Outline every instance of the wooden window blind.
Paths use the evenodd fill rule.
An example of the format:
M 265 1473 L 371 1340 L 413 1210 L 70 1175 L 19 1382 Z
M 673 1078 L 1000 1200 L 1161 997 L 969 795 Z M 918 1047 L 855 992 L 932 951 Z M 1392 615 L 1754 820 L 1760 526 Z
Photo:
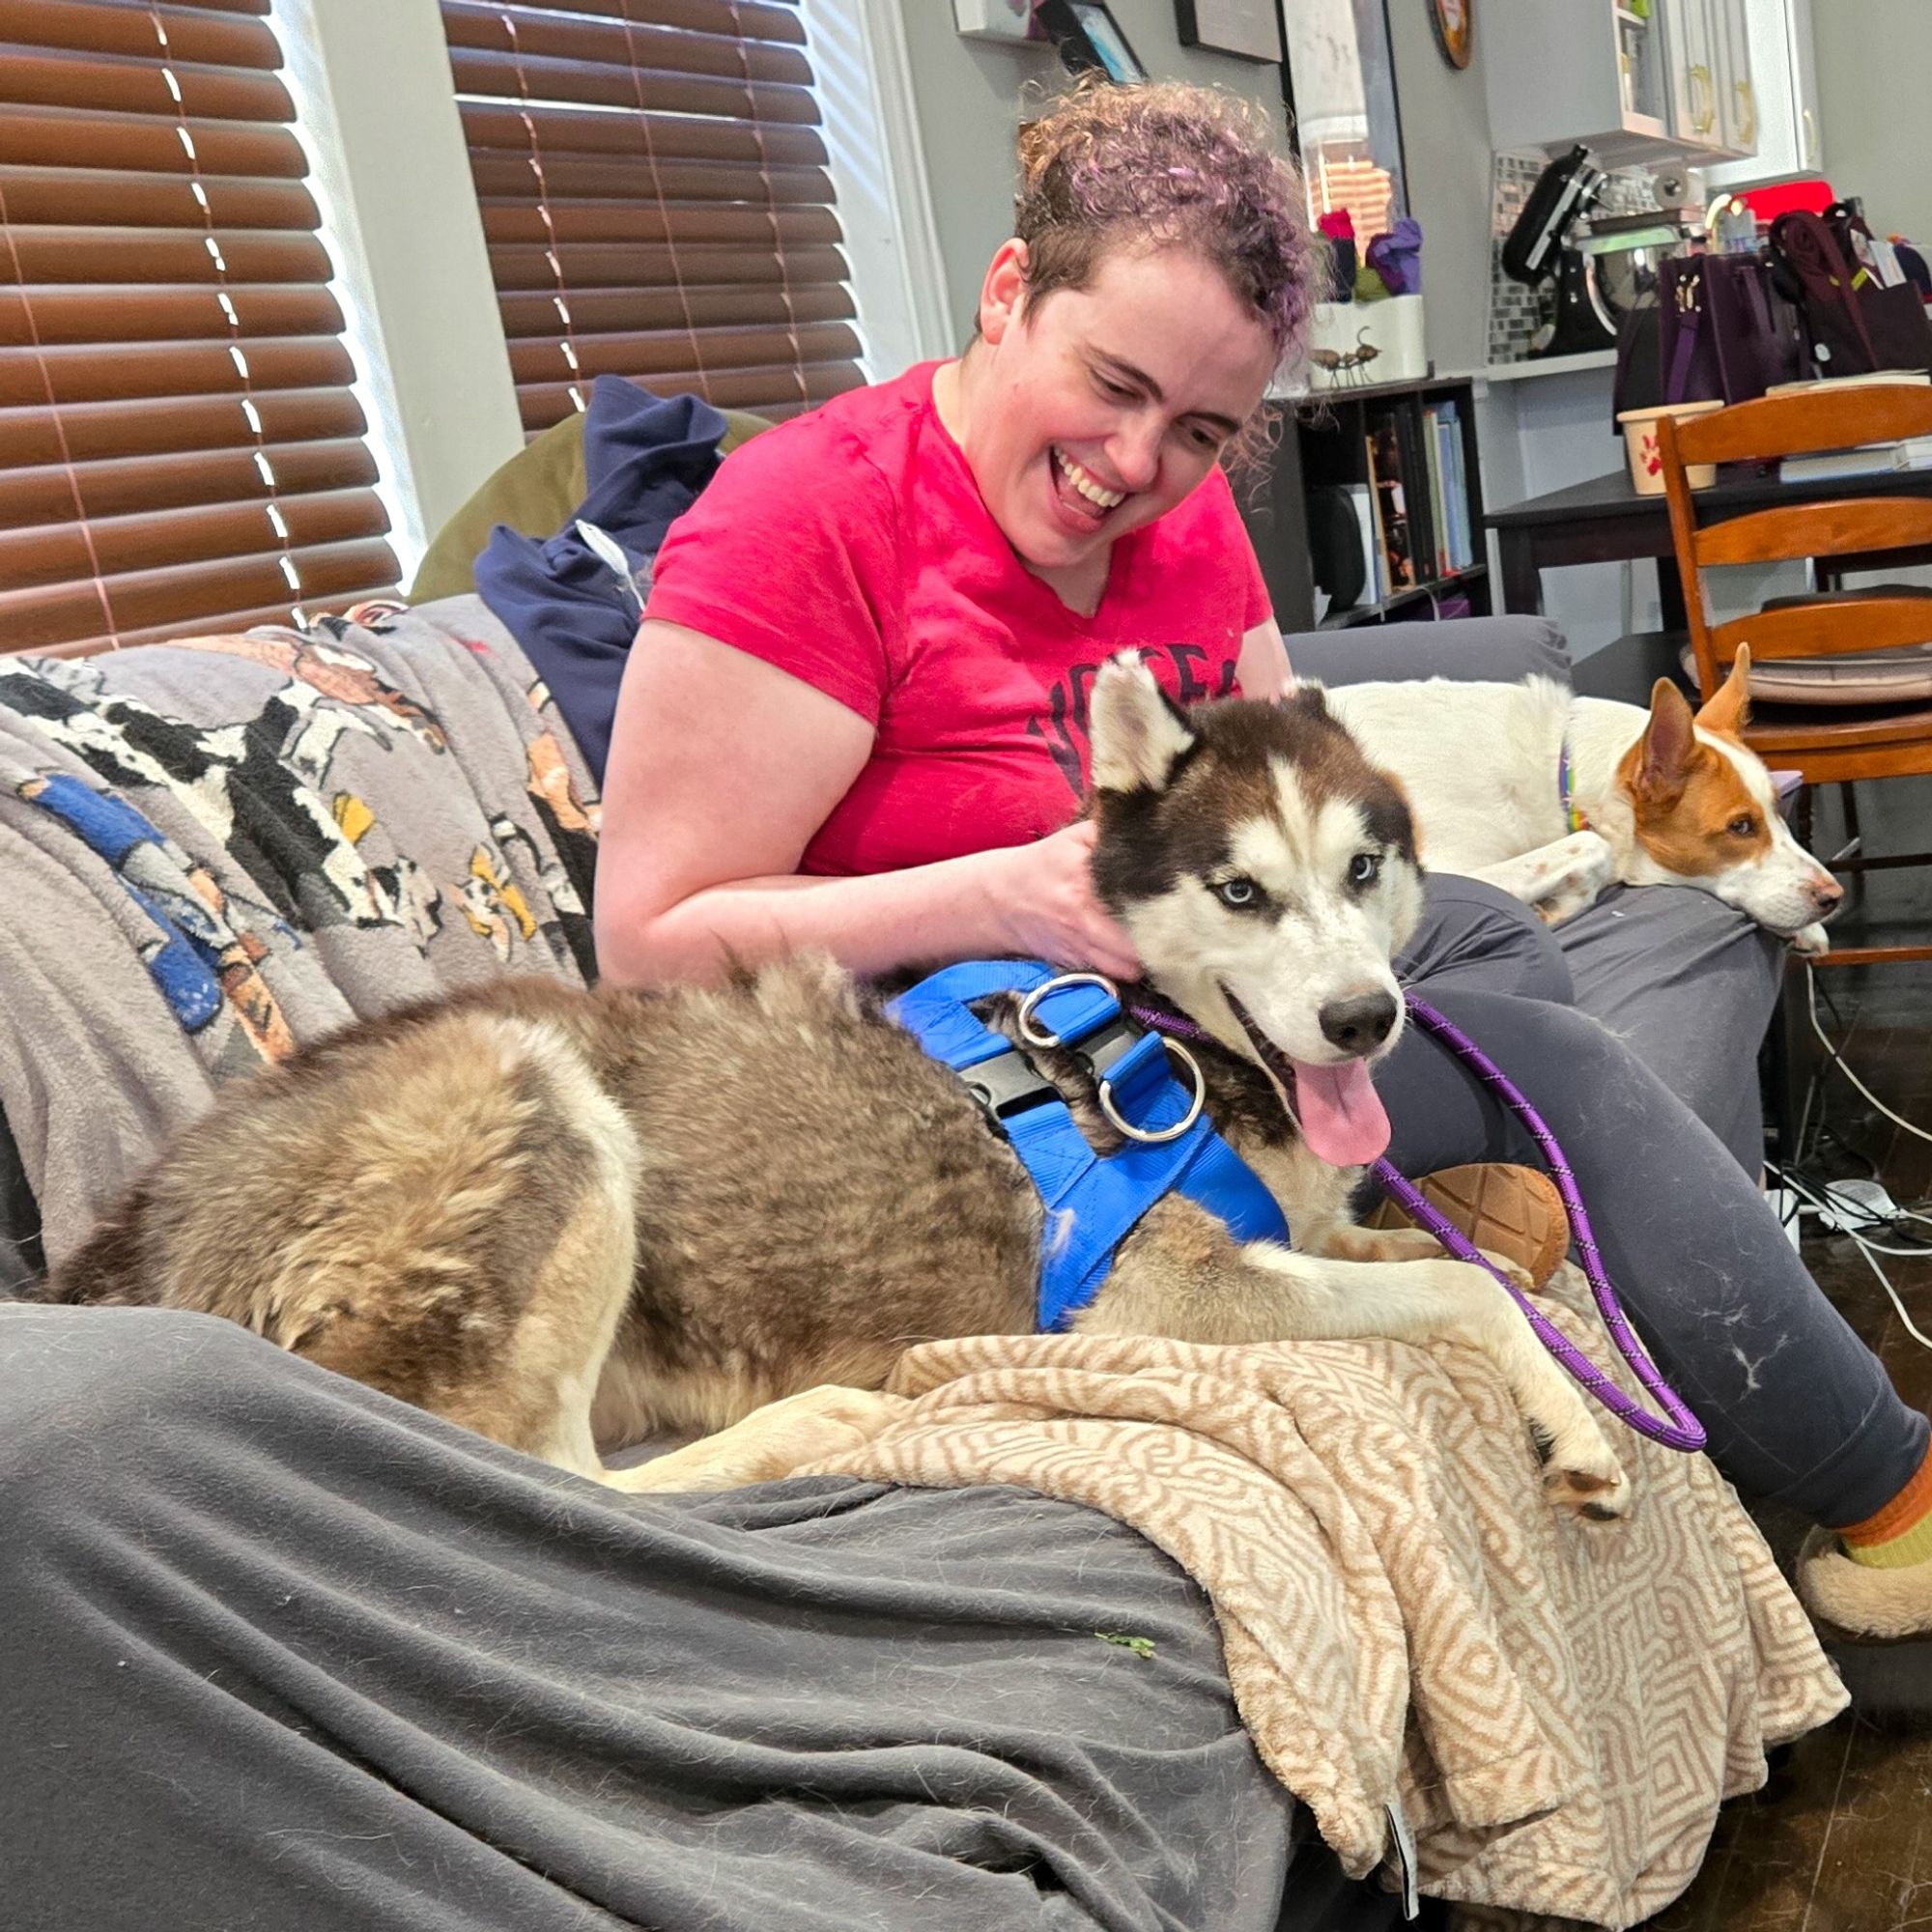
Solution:
M 803 21 L 790 0 L 441 0 L 445 34 L 526 430 L 533 434 L 585 405 L 591 378 L 605 372 L 636 378 L 662 394 L 693 389 L 716 405 L 784 417 L 862 383 L 853 305 Z
M 310 615 L 393 585 L 398 579 L 336 300 L 270 12 L 272 0 L 0 0 L 0 649 L 77 649 Z

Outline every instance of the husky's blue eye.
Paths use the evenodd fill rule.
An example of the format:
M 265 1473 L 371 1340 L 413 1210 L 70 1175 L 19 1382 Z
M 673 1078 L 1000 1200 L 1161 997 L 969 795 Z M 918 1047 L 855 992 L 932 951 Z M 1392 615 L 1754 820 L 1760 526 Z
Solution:
M 1216 883 L 1212 889 L 1224 904 L 1235 909 L 1246 909 L 1256 904 L 1260 896 L 1258 888 L 1252 880 L 1243 876 L 1236 876 Z
M 1379 853 L 1358 853 L 1351 862 L 1349 875 L 1350 884 L 1359 887 L 1365 887 L 1374 882 L 1378 875 L 1382 861 Z

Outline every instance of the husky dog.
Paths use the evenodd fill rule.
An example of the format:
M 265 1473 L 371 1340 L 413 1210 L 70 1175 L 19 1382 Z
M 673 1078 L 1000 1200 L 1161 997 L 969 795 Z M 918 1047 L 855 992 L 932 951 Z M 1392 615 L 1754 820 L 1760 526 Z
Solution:
M 623 1489 L 660 1489 L 748 1480 L 744 1463 L 607 1469 L 599 1453 L 667 1429 L 717 1431 L 781 1398 L 838 1420 L 851 1389 L 878 1390 L 906 1348 L 922 1339 L 1033 1330 L 1044 1209 L 1024 1167 L 953 1073 L 927 1056 L 849 974 L 819 957 L 775 965 L 716 990 L 625 991 L 510 981 L 358 1024 L 224 1092 L 214 1111 L 181 1134 L 40 1293 L 63 1302 L 146 1302 L 222 1315 L 306 1357 L 509 1445 Z M 1602 1430 L 1497 1283 L 1413 1231 L 1368 1232 L 1346 1218 L 1352 1170 L 1387 1139 L 1369 1071 L 1404 1023 L 1390 957 L 1415 925 L 1422 895 L 1407 806 L 1310 690 L 1279 706 L 1230 699 L 1181 713 L 1130 656 L 1096 679 L 1092 708 L 1095 886 L 1134 939 L 1154 989 L 1213 1036 L 1199 1051 L 1210 1116 L 1284 1208 L 1294 1246 L 1237 1241 L 1215 1216 L 1177 1194 L 1155 1203 L 1122 1244 L 1076 1329 L 1228 1344 L 1372 1336 L 1464 1343 L 1493 1359 L 1537 1437 L 1552 1500 L 1595 1518 L 1620 1515 L 1630 1492 Z M 1049 1071 L 1096 1141 L 1107 1137 L 1091 1082 L 1070 1058 Z
M 1432 867 L 1484 878 L 1557 921 L 1583 909 L 1610 883 L 1687 885 L 1707 891 L 1814 957 L 1830 950 L 1822 921 L 1839 906 L 1844 891 L 1786 828 L 1765 763 L 1739 736 L 1747 715 L 1750 652 L 1745 644 L 1724 685 L 1696 714 L 1673 682 L 1658 680 L 1648 712 L 1638 705 L 1580 697 L 1545 677 L 1513 685 L 1447 680 L 1348 686 L 1329 693 L 1330 705 L 1374 761 L 1396 776 L 1413 805 L 1423 855 Z M 1581 829 L 1572 828 L 1559 769 L 1568 751 L 1568 796 Z

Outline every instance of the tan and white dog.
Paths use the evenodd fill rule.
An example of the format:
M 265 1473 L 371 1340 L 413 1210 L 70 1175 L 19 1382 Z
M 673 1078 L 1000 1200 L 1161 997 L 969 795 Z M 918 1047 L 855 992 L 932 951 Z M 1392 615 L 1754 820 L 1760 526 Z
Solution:
M 1815 957 L 1830 948 L 1822 923 L 1840 903 L 1843 888 L 1792 836 L 1781 815 L 1770 773 L 1740 736 L 1747 706 L 1748 648 L 1743 646 L 1727 682 L 1696 714 L 1674 683 L 1659 679 L 1649 707 L 1577 696 L 1554 681 L 1538 677 L 1515 684 L 1434 680 L 1337 687 L 1328 702 L 1375 761 L 1403 783 L 1415 816 L 1421 856 L 1432 868 L 1485 879 L 1529 904 L 1553 923 L 1586 907 L 1611 883 L 1683 885 L 1706 891 Z

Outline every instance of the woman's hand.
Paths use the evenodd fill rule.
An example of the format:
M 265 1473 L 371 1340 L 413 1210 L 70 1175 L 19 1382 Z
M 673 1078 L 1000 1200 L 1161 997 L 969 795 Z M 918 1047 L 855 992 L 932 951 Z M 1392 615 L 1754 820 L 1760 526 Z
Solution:
M 1141 965 L 1129 936 L 1099 901 L 1094 890 L 1091 864 L 1097 830 L 1091 820 L 1082 820 L 1031 844 L 1002 849 L 984 855 L 993 914 L 1011 952 L 1071 970 L 1093 970 L 1120 982 L 1141 978 Z

